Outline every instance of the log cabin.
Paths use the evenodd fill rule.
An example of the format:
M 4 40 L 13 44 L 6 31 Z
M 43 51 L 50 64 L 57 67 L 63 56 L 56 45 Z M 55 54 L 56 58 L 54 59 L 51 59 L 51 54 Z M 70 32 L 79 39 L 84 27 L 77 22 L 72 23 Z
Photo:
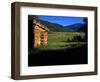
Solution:
M 46 44 L 47 46 L 48 34 L 49 29 L 41 24 L 40 23 L 39 21 L 33 20 L 33 38 L 34 36 L 33 41 L 33 45 L 35 48 L 41 45 L 45 46 Z
M 49 29 L 41 24 L 40 22 L 34 19 L 33 21 L 33 19 L 29 19 L 28 22 L 28 50 L 31 50 L 33 47 L 36 48 L 41 45 L 45 46 L 46 44 L 47 46 L 48 36 Z

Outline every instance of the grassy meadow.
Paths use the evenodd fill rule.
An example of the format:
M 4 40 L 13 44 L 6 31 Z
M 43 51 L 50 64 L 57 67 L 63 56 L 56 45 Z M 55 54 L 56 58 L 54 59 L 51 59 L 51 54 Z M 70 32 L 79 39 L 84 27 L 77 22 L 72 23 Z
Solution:
M 67 64 L 65 65 L 74 64 L 87 64 L 87 44 L 84 40 L 85 34 L 82 32 L 51 32 L 53 33 L 49 33 L 48 36 L 48 42 L 46 46 L 42 46 L 42 45 L 37 48 L 34 48 L 30 51 L 28 59 L 29 60 L 28 63 L 29 66 L 38 66 L 53 65 L 63 65 Z M 80 38 L 75 38 L 78 36 Z
M 47 45 L 43 46 L 44 45 L 41 45 L 35 49 L 34 48 L 30 51 L 31 55 L 33 53 L 39 53 L 39 51 L 43 51 L 54 50 L 58 50 L 71 48 L 83 45 L 83 44 L 87 44 L 85 43 L 87 42 L 81 41 L 84 40 L 85 34 L 84 32 L 51 32 L 49 33 L 48 34 L 48 40 Z M 80 41 L 76 39 L 77 40 L 73 39 L 76 37 L 74 36 L 79 36 L 82 40 Z
M 81 33 L 79 32 L 51 32 L 53 33 L 49 33 L 48 36 L 48 42 L 47 46 L 41 46 L 38 48 L 47 50 L 52 49 L 62 49 L 72 47 L 75 45 L 79 45 L 80 44 L 84 42 L 80 42 L 78 41 L 76 42 L 72 41 L 73 37 L 78 35 L 82 37 L 83 39 L 85 35 L 82 31 Z M 67 41 L 69 40 L 72 42 Z

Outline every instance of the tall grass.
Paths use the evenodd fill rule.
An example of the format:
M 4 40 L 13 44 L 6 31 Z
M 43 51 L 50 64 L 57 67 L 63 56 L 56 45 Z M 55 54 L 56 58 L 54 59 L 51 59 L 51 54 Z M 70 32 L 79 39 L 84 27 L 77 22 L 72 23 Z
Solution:
M 31 49 L 29 52 L 29 54 L 38 53 L 41 51 L 55 50 L 61 50 L 61 49 L 65 50 L 65 49 L 77 47 L 83 45 L 81 44 L 86 44 L 86 42 L 76 41 L 78 42 L 73 41 L 69 41 L 67 40 L 71 40 L 76 36 L 81 36 L 79 37 L 84 38 L 85 37 L 85 33 L 81 32 L 51 32 L 53 33 L 49 33 L 48 36 L 48 40 L 47 45 L 43 45 L 45 46 L 41 45 L 36 48 Z
M 51 32 L 53 33 L 49 33 L 48 36 L 48 42 L 46 46 L 42 46 L 42 45 L 38 47 L 38 49 L 42 49 L 43 51 L 43 49 L 47 50 L 52 49 L 50 50 L 57 49 L 63 49 L 73 47 L 72 43 L 73 44 L 75 45 L 79 45 L 82 43 L 80 42 L 73 42 L 75 41 L 71 42 L 68 42 L 68 40 L 72 40 L 74 38 L 72 37 L 79 36 L 82 38 L 84 38 L 85 34 L 86 33 L 80 32 Z

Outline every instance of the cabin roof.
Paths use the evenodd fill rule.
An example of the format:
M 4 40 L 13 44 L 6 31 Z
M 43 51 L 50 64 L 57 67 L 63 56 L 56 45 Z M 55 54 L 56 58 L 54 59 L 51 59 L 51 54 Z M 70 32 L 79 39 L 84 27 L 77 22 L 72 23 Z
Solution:
M 33 20 L 33 24 L 34 24 L 47 31 L 48 31 L 50 30 L 39 22 L 40 21 Z

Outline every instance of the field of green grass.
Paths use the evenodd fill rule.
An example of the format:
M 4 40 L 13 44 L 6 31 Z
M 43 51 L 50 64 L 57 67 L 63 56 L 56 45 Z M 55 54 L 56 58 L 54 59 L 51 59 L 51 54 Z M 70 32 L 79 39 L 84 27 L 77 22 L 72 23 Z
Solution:
M 84 44 L 87 42 L 82 42 L 76 41 L 78 42 L 71 41 L 73 42 L 68 42 L 68 40 L 72 40 L 74 36 L 78 36 L 77 35 L 82 37 L 80 38 L 84 38 L 85 34 L 84 32 L 51 32 L 53 33 L 49 33 L 48 36 L 48 42 L 46 46 L 41 46 L 37 48 L 40 50 L 56 50 L 69 48 L 77 46 L 81 46 L 79 45 Z
M 73 37 L 77 36 L 81 36 L 81 38 L 84 38 L 85 36 L 86 35 L 82 32 L 51 32 L 53 33 L 49 33 L 48 36 L 48 42 L 46 46 L 44 46 L 42 45 L 36 48 L 34 48 L 30 51 L 27 53 L 29 54 L 28 59 L 28 65 L 31 66 L 38 66 L 53 65 L 62 65 L 77 64 L 87 64 L 87 43 L 84 41 L 79 40 L 77 41 L 71 40 L 72 38 L 73 40 Z M 70 39 L 70 41 L 68 41 L 69 39 Z

